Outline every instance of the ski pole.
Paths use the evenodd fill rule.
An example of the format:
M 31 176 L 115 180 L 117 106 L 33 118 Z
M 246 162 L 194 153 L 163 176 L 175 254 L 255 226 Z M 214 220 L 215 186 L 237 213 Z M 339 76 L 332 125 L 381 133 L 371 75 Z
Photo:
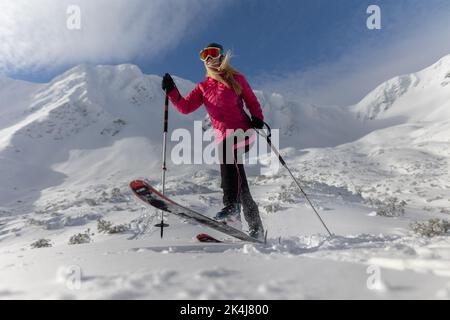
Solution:
M 277 149 L 276 148 L 272 143 L 271 138 L 271 130 L 268 124 L 264 122 L 264 124 L 267 128 L 268 132 L 268 134 L 264 134 L 259 130 L 255 130 L 259 133 L 258 134 L 265 138 L 268 144 L 271 148 L 278 158 L 280 162 L 286 169 L 290 175 L 311 207 L 323 226 L 331 237 L 333 235 L 330 231 L 325 223 L 314 206 L 310 200 L 308 196 L 304 191 L 302 187 L 294 176 L 284 160 Z
M 163 138 L 163 142 L 162 161 L 162 178 L 161 176 L 162 184 L 162 193 L 164 196 L 165 192 L 165 174 L 167 169 L 166 164 L 166 151 L 167 145 L 168 123 L 168 110 L 169 102 L 168 93 L 166 89 L 164 112 Z M 159 227 L 161 232 L 160 234 L 162 239 L 163 238 L 164 228 L 169 226 L 168 224 L 164 223 L 164 214 L 162 210 L 160 210 L 160 223 L 155 225 L 155 227 Z

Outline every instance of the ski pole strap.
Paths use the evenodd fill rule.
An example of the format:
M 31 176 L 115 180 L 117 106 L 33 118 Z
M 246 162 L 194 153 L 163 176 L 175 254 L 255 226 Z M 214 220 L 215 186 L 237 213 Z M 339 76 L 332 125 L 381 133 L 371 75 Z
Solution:
M 262 134 L 259 130 L 258 133 L 265 138 L 268 144 L 274 153 L 275 153 L 279 160 L 282 165 L 286 167 L 287 165 L 285 161 L 282 157 L 279 152 L 272 143 L 271 138 L 271 129 L 269 125 L 265 122 L 264 123 L 264 124 L 267 130 L 267 134 Z
M 271 129 L 267 122 L 263 121 L 264 125 L 267 129 L 268 132 L 267 137 L 269 140 L 271 136 Z

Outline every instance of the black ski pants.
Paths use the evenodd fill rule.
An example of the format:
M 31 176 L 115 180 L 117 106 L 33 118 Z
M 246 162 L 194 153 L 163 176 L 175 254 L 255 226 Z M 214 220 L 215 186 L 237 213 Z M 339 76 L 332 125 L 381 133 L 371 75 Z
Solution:
M 247 144 L 239 150 L 235 147 L 237 140 L 234 136 L 223 141 L 219 145 L 219 154 L 221 177 L 221 187 L 223 190 L 223 201 L 224 207 L 238 202 L 242 204 L 244 216 L 250 228 L 255 228 L 262 225 L 257 204 L 256 204 L 251 195 L 242 159 L 244 154 L 249 151 L 251 144 Z

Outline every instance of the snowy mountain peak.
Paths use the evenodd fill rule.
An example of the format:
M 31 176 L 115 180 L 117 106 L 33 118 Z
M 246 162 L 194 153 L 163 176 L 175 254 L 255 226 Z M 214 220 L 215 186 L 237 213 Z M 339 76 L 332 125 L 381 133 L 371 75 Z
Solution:
M 52 82 L 60 80 L 62 78 L 66 78 L 72 75 L 82 75 L 87 78 L 92 77 L 100 77 L 107 78 L 108 76 L 113 77 L 118 75 L 122 77 L 127 78 L 139 77 L 143 75 L 143 74 L 139 67 L 135 65 L 131 64 L 107 65 L 100 65 L 80 64 L 68 70 L 62 74 L 56 77 L 52 81 Z
M 444 71 L 450 72 L 450 54 L 448 54 L 440 59 L 430 67 L 423 69 L 426 70 L 432 69 L 436 71 L 437 70 L 438 72 L 442 71 L 446 72 Z
M 447 55 L 434 64 L 418 72 L 392 78 L 379 86 L 365 97 L 357 104 L 349 108 L 355 113 L 357 118 L 362 120 L 389 119 L 398 123 L 403 123 L 406 121 L 416 121 L 420 120 L 431 121 L 439 120 L 450 117 L 450 55 Z
M 359 118 L 372 120 L 378 118 L 378 116 L 391 108 L 393 104 L 409 90 L 411 86 L 417 85 L 419 80 L 413 75 L 406 75 L 393 78 L 377 87 L 375 90 L 370 93 L 360 102 L 354 107 L 354 111 L 357 112 L 357 117 Z

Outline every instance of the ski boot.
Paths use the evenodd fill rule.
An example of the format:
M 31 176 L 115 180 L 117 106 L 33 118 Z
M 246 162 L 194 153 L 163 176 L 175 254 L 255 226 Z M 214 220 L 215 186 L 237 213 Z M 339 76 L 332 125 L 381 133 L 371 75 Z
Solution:
M 262 225 L 260 225 L 256 226 L 250 227 L 249 232 L 249 236 L 251 236 L 251 237 L 261 241 L 265 241 L 265 234 L 264 229 Z
M 238 229 L 242 229 L 241 218 L 241 207 L 240 203 L 235 203 L 228 205 L 223 208 L 215 215 L 214 219 L 218 221 L 222 222 Z
M 243 213 L 246 220 L 249 226 L 249 235 L 254 238 L 261 241 L 265 241 L 265 234 L 262 222 L 260 216 L 258 207 L 247 188 L 244 191 L 241 196 L 241 201 L 243 205 Z

